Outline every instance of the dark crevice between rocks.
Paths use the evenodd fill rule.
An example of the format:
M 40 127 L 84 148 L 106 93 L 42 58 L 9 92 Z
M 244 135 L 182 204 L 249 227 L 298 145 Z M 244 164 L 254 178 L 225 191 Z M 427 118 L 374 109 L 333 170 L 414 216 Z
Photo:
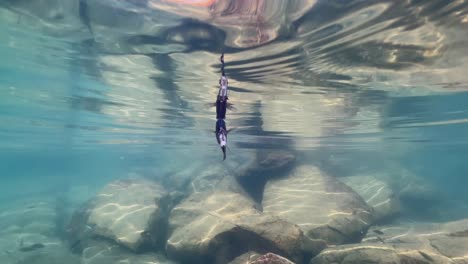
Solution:
M 326 241 L 322 239 L 312 239 L 306 235 L 305 235 L 301 245 L 302 259 L 302 263 L 309 263 L 311 259 L 318 255 L 322 251 L 328 247 L 328 245 Z
M 81 254 L 86 246 L 89 240 L 97 237 L 91 232 L 91 227 L 87 225 L 87 222 L 91 211 L 87 208 L 92 208 L 92 202 L 88 201 L 75 211 L 72 216 L 65 231 L 67 241 L 71 252 L 75 254 Z
M 254 251 L 261 254 L 265 254 L 269 252 L 277 254 L 285 257 L 289 257 L 287 253 L 278 248 L 270 241 L 261 237 L 255 233 L 247 230 L 239 226 L 238 226 L 230 230 L 220 234 L 213 238 L 209 245 L 205 255 L 197 257 L 189 254 L 184 256 L 179 255 L 171 257 L 179 260 L 181 264 L 205 264 L 209 263 L 218 264 L 224 264 L 228 263 L 241 255 L 250 251 Z
M 77 254 L 82 254 L 83 250 L 95 241 L 105 241 L 110 244 L 117 245 L 123 249 L 134 253 L 159 252 L 164 253 L 164 247 L 168 237 L 168 225 L 170 212 L 175 205 L 178 204 L 183 197 L 182 194 L 174 192 L 167 195 L 155 201 L 156 204 L 159 209 L 154 212 L 150 220 L 151 224 L 141 235 L 141 243 L 135 251 L 129 249 L 116 243 L 115 239 L 103 237 L 94 233 L 93 230 L 93 226 L 88 225 L 88 219 L 91 212 L 94 207 L 92 200 L 89 201 L 82 206 L 77 210 L 73 214 L 64 233 L 65 235 L 64 240 L 66 240 L 72 253 Z
M 277 248 L 272 242 L 262 238 L 257 234 L 239 227 L 236 227 L 228 232 L 221 234 L 213 240 L 213 243 L 217 243 L 219 239 L 219 241 L 224 241 L 219 244 L 214 246 L 214 251 L 216 252 L 216 256 L 213 262 L 217 264 L 222 264 L 227 263 L 232 260 L 241 255 L 250 251 L 254 251 L 263 254 L 270 252 L 283 256 L 291 257 L 283 251 Z
M 86 227 L 78 224 L 77 222 L 84 218 L 81 218 L 78 220 L 79 216 L 72 212 L 73 208 L 68 197 L 67 193 L 65 193 L 69 191 L 69 186 L 64 188 L 63 192 L 58 194 L 56 198 L 55 205 L 55 216 L 54 220 L 55 234 L 65 245 L 68 244 L 70 251 L 75 254 L 81 254 L 82 250 L 81 245 L 81 240 L 87 231 L 83 232 Z M 30 248 L 27 247 L 19 250 L 23 251 L 28 251 L 28 249 L 32 249 L 32 250 L 39 249 L 45 246 L 38 243 L 39 245 L 35 244 L 30 246 L 32 247 Z M 84 216 L 87 220 L 88 215 Z
M 144 231 L 141 235 L 142 241 L 141 247 L 138 248 L 138 252 L 154 252 L 159 251 L 164 252 L 164 248 L 167 240 L 168 240 L 169 220 L 170 213 L 174 206 L 180 202 L 183 197 L 178 193 L 176 194 L 170 194 L 161 198 L 155 202 L 158 208 L 158 211 L 154 212 L 151 218 L 151 224 L 148 229 Z

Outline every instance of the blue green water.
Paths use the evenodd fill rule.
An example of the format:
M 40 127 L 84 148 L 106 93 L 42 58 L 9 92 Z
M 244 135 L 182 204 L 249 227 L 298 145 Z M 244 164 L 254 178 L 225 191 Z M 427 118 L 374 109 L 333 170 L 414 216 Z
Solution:
M 191 164 L 206 168 L 220 163 L 233 174 L 240 168 L 234 161 L 247 162 L 254 152 L 286 149 L 295 151 L 302 162 L 313 163 L 332 176 L 369 175 L 392 179 L 396 187 L 402 174 L 411 175 L 428 186 L 431 191 L 407 195 L 402 201 L 406 207 L 400 217 L 421 221 L 444 221 L 468 218 L 468 65 L 468 5 L 463 1 L 241 1 L 219 1 L 217 8 L 195 7 L 175 1 L 96 1 L 92 0 L 42 1 L 35 2 L 2 0 L 0 6 L 0 201 L 2 208 L 14 207 L 15 201 L 61 192 L 78 187 L 88 190 L 77 199 L 84 202 L 112 180 L 135 175 L 159 179 L 170 177 Z M 228 127 L 236 128 L 229 137 L 228 159 L 224 162 L 213 133 L 216 120 L 214 107 L 220 70 L 218 58 L 223 50 L 226 55 L 226 73 L 230 82 L 230 101 L 234 107 L 227 112 Z
M 240 106 L 231 114 L 234 125 L 241 128 L 231 138 L 231 151 L 238 153 L 258 148 L 282 148 L 281 139 L 297 139 L 296 148 L 322 160 L 332 171 L 379 170 L 389 160 L 422 176 L 450 198 L 468 200 L 464 190 L 466 185 L 467 109 L 465 88 L 466 48 L 465 7 L 434 1 L 426 6 L 429 18 L 437 5 L 445 6 L 447 13 L 426 24 L 415 24 L 415 29 L 406 31 L 395 26 L 385 30 L 372 30 L 361 25 L 375 21 L 384 24 L 387 18 L 377 17 L 387 3 L 355 4 L 355 13 L 373 15 L 368 21 L 349 18 L 351 2 L 339 8 L 342 18 L 325 12 L 322 19 L 313 15 L 333 7 L 321 3 L 296 23 L 297 34 L 292 29 L 288 36 L 246 47 L 226 41 L 227 72 L 233 84 L 231 90 L 234 104 Z M 38 7 L 7 1 L 2 6 L 1 78 L 1 147 L 3 181 L 12 182 L 19 178 L 39 190 L 45 187 L 41 177 L 48 178 L 47 187 L 75 181 L 86 182 L 123 176 L 135 169 L 155 167 L 164 159 L 183 161 L 182 157 L 192 160 L 194 151 L 205 154 L 195 156 L 209 164 L 219 162 L 217 144 L 209 134 L 214 125 L 213 108 L 209 106 L 216 90 L 220 39 L 207 37 L 203 46 L 196 35 L 215 30 L 208 24 L 188 23 L 184 32 L 165 20 L 153 22 L 168 30 L 188 35 L 181 41 L 175 41 L 166 36 L 153 36 L 130 22 L 141 11 L 143 20 L 152 18 L 164 11 L 151 10 L 138 6 L 120 6 L 111 2 L 105 4 L 113 13 L 110 18 L 121 21 L 124 25 L 110 25 L 98 20 L 94 22 L 101 32 L 90 31 L 73 8 L 61 3 L 45 13 L 46 5 Z M 274 103 L 287 105 L 284 110 L 291 110 L 292 122 L 283 110 L 264 110 L 281 116 L 264 130 L 261 125 L 262 111 L 255 108 Z M 443 39 L 438 34 L 446 34 L 437 50 L 441 54 L 426 58 L 420 53 L 440 44 L 427 41 L 430 37 Z M 400 32 L 401 45 L 374 35 L 361 38 L 361 34 L 384 34 Z M 403 53 L 395 62 L 384 62 L 388 52 Z M 404 23 L 406 14 L 391 13 L 388 9 L 385 14 Z M 319 104 L 322 96 L 338 105 L 333 109 Z M 363 66 L 365 74 L 354 76 L 345 72 Z M 351 31 L 345 31 L 346 25 L 342 20 L 359 25 Z M 53 9 L 65 17 L 58 19 L 49 16 Z M 3 193 L 26 193 L 22 190 L 10 189 Z M 409 71 L 414 71 L 412 78 L 401 77 Z M 133 8 L 135 13 L 125 14 L 124 10 Z M 200 69 L 201 61 L 207 64 L 206 70 Z M 295 45 L 294 41 L 303 42 L 304 46 Z M 404 39 L 408 35 L 420 39 Z M 89 12 L 94 12 L 90 2 Z

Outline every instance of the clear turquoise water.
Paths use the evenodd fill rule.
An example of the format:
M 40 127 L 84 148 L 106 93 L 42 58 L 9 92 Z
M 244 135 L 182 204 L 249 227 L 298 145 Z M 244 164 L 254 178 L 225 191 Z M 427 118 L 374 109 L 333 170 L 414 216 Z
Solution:
M 33 3 L 5 0 L 0 3 L 0 178 L 0 203 L 7 205 L 16 199 L 81 186 L 89 189 L 88 197 L 114 178 L 123 178 L 135 173 L 158 178 L 168 177 L 182 166 L 196 162 L 208 167 L 221 162 L 221 153 L 212 134 L 215 122 L 214 102 L 219 74 L 218 56 L 223 49 L 226 53 L 226 71 L 231 84 L 230 100 L 235 106 L 228 111 L 228 125 L 237 129 L 229 137 L 230 152 L 224 166 L 235 173 L 236 169 L 231 160 L 241 160 L 258 149 L 295 149 L 304 160 L 318 165 L 333 176 L 399 174 L 403 171 L 415 175 L 433 188 L 439 199 L 413 196 L 406 201 L 410 209 L 404 217 L 435 221 L 468 217 L 468 92 L 468 6 L 462 1 L 316 1 L 266 1 L 267 9 L 242 2 L 229 6 L 228 11 L 213 10 L 210 17 L 193 9 L 171 9 L 165 1 L 80 1 L 42 1 Z

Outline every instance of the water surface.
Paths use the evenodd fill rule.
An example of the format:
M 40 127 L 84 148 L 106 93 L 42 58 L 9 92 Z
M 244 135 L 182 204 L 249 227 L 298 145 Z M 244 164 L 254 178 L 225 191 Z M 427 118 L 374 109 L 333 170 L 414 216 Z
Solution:
M 303 161 L 316 164 L 333 176 L 366 175 L 416 175 L 434 188 L 440 196 L 438 211 L 426 213 L 427 202 L 420 206 L 417 199 L 409 216 L 432 220 L 466 218 L 468 164 L 468 76 L 468 7 L 466 1 L 313 1 L 261 1 L 119 1 L 115 0 L 47 1 L 36 2 L 5 0 L 0 3 L 0 122 L 1 197 L 3 204 L 16 197 L 80 185 L 96 190 L 112 179 L 135 173 L 167 177 L 181 165 L 197 161 L 207 166 L 221 162 L 221 154 L 214 138 L 215 110 L 212 106 L 215 99 L 220 71 L 219 55 L 225 51 L 226 73 L 230 82 L 230 100 L 234 106 L 227 114 L 228 126 L 237 129 L 230 135 L 227 168 L 232 171 L 238 169 L 228 161 L 230 157 L 245 157 L 260 149 L 295 149 Z

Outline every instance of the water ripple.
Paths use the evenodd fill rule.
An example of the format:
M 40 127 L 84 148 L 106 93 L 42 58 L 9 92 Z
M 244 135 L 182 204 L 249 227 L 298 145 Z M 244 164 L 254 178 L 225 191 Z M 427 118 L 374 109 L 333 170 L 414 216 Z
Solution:
M 2 109 L 11 109 L 0 116 L 7 119 L 8 114 L 18 117 L 18 129 L 2 134 L 16 133 L 30 121 L 31 127 L 41 127 L 46 136 L 58 131 L 77 131 L 68 136 L 86 138 L 86 142 L 121 142 L 127 144 L 161 142 L 167 133 L 180 130 L 194 138 L 211 140 L 214 117 L 213 99 L 216 95 L 220 68 L 218 57 L 223 50 L 226 54 L 226 72 L 230 82 L 232 107 L 228 110 L 230 126 L 237 128 L 237 144 L 244 147 L 265 145 L 244 135 L 260 134 L 276 141 L 293 136 L 298 149 L 329 144 L 328 137 L 351 135 L 358 137 L 363 133 L 372 138 L 399 138 L 381 134 L 386 126 L 404 128 L 464 123 L 465 118 L 446 115 L 440 120 L 431 121 L 400 115 L 402 122 L 386 115 L 393 111 L 395 97 L 424 96 L 467 91 L 468 45 L 468 2 L 460 0 L 455 1 L 379 0 L 372 1 L 276 0 L 234 1 L 228 0 L 193 1 L 175 0 L 120 1 L 72 0 L 53 5 L 47 1 L 31 3 L 8 0 L 0 3 L 1 31 L 8 33 L 0 35 L 1 74 Z

